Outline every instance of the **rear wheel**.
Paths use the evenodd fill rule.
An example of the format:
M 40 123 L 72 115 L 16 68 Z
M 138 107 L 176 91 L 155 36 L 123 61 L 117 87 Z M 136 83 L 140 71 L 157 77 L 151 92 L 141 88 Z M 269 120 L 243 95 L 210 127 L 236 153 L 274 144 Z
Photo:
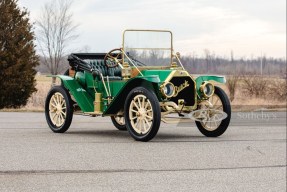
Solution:
M 133 89 L 129 94 L 125 103 L 125 108 L 124 110 L 126 126 L 130 134 L 135 140 L 142 141 L 148 141 L 152 139 L 157 133 L 160 125 L 161 119 L 161 113 L 159 103 L 157 98 L 154 93 L 142 87 L 138 87 Z
M 123 131 L 127 130 L 125 122 L 125 119 L 123 115 L 121 116 L 111 116 L 111 118 L 112 122 L 117 129 L 121 131 Z
M 198 108 L 199 110 L 201 109 L 206 110 L 207 114 L 207 119 L 214 119 L 215 121 L 206 121 L 204 122 L 196 121 L 196 124 L 200 132 L 204 135 L 208 137 L 217 137 L 221 135 L 225 132 L 229 125 L 231 117 L 231 108 L 229 100 L 226 94 L 221 88 L 217 87 L 215 87 L 215 91 L 213 95 L 207 100 L 209 101 L 204 101 L 200 103 Z M 214 113 L 217 111 L 222 111 L 226 113 L 227 117 L 221 121 L 216 121 L 216 115 L 218 114 Z M 210 111 L 208 110 L 211 109 Z
M 53 132 L 59 133 L 63 133 L 68 130 L 72 121 L 73 113 L 72 101 L 70 96 L 68 92 L 64 87 L 60 86 L 54 86 L 49 92 L 46 99 L 45 106 L 45 112 L 46 120 L 50 128 Z

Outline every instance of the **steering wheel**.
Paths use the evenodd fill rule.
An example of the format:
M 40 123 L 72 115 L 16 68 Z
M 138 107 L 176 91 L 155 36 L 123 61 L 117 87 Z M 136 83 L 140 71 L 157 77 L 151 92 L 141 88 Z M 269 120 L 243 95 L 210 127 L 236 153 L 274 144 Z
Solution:
M 104 58 L 104 64 L 109 68 L 113 68 L 118 66 L 118 62 L 119 64 L 122 60 L 122 50 L 119 48 L 115 49 L 114 49 L 107 53 Z

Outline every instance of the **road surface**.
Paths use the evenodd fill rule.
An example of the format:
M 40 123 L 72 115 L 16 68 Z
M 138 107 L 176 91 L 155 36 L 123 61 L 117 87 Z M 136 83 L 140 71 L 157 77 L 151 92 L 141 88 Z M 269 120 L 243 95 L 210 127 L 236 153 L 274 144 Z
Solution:
M 151 141 L 146 143 L 134 141 L 126 131 L 119 131 L 114 128 L 109 118 L 79 116 L 75 116 L 70 129 L 65 134 L 56 134 L 50 131 L 45 120 L 44 113 L 0 112 L 0 191 L 156 191 L 282 191 L 286 191 L 286 112 L 241 112 L 233 113 L 231 124 L 225 134 L 218 138 L 209 138 L 202 136 L 193 122 L 188 123 L 166 124 L 162 123 L 157 136 Z

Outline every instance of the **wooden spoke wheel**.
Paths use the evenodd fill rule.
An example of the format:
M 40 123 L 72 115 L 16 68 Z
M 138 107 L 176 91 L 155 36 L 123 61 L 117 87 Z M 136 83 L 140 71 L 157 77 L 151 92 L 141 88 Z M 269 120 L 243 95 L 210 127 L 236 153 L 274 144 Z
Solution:
M 125 103 L 125 120 L 127 128 L 130 134 L 135 140 L 144 141 L 148 141 L 152 139 L 157 133 L 159 128 L 161 119 L 161 115 L 159 103 L 157 98 L 154 93 L 144 88 L 139 87 L 132 90 L 129 94 Z
M 115 116 L 112 116 L 111 119 L 114 125 L 117 129 L 122 131 L 127 130 L 125 122 L 125 118 L 122 114 L 121 116 L 119 115 Z
M 206 117 L 204 121 L 196 121 L 196 124 L 198 128 L 201 133 L 208 137 L 216 137 L 222 135 L 226 130 L 229 125 L 230 120 L 231 116 L 231 108 L 229 100 L 227 96 L 224 91 L 220 88 L 219 87 L 215 87 L 215 91 L 213 95 L 206 101 L 204 101 L 200 103 L 198 108 L 199 110 L 203 110 L 205 113 Z M 225 119 L 218 121 L 219 118 L 220 120 L 220 114 L 221 116 L 223 111 L 225 114 L 226 112 L 227 116 Z
M 62 133 L 68 130 L 69 127 L 72 121 L 73 111 L 72 106 L 72 102 L 69 94 L 67 90 L 64 88 L 60 86 L 56 86 L 52 88 L 48 94 L 45 105 L 45 114 L 47 122 L 49 126 L 53 132 Z

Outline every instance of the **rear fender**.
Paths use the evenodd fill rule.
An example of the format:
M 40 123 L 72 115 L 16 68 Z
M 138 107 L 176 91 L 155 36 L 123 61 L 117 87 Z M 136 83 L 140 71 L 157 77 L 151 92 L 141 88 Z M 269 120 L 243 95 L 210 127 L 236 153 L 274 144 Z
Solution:
M 62 84 L 70 93 L 75 99 L 77 103 L 83 112 L 93 112 L 94 110 L 94 106 L 93 104 L 94 98 L 73 78 L 69 76 L 61 75 L 60 75 L 49 76 L 51 77 L 56 77 L 60 79 L 61 79 Z

